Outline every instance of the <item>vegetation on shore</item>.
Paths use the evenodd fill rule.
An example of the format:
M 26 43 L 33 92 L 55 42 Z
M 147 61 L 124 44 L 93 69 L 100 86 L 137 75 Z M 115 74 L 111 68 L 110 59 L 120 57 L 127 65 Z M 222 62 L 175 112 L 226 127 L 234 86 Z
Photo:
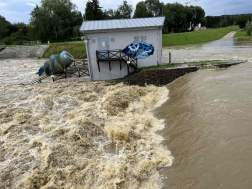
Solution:
M 234 38 L 248 38 L 252 39 L 251 36 L 247 36 L 246 31 L 239 31 L 235 34 Z
M 59 54 L 63 51 L 65 50 L 66 51 L 73 55 L 73 57 L 77 58 L 78 59 L 86 58 L 87 57 L 86 53 L 86 49 L 85 44 L 83 41 L 78 41 L 80 42 L 68 42 L 54 43 L 50 44 L 48 49 L 45 51 L 43 56 L 41 57 L 44 58 L 48 58 L 52 55 L 55 54 Z
M 220 64 L 224 64 L 234 61 L 232 60 L 210 60 L 206 61 L 200 61 L 192 62 L 178 63 L 174 63 L 161 65 L 153 66 L 144 67 L 140 68 L 140 71 L 152 69 L 160 69 L 173 68 L 178 67 L 182 65 L 195 66 L 202 66 L 211 65 Z
M 179 45 L 194 44 L 199 43 L 208 42 L 220 39 L 227 34 L 232 31 L 238 30 L 240 28 L 237 26 L 233 26 L 235 27 L 228 27 L 215 29 L 211 29 L 203 31 L 198 31 L 181 33 L 169 34 L 164 34 L 163 37 L 163 46 L 170 46 Z

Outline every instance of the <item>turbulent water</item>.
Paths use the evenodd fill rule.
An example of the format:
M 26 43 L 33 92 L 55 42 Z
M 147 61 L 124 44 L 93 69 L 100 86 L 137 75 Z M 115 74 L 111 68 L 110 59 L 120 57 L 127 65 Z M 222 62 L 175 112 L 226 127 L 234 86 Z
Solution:
M 164 167 L 171 166 L 173 159 L 169 150 L 162 145 L 163 137 L 156 132 L 164 128 L 164 122 L 153 116 L 151 110 L 166 101 L 168 96 L 168 88 L 151 86 L 147 87 L 127 86 L 120 84 L 108 87 L 106 83 L 99 82 L 95 83 L 85 82 L 47 83 L 25 86 L 4 84 L 6 80 L 0 85 L 0 113 L 1 117 L 0 128 L 0 188 L 97 188 L 141 188 L 162 188 L 162 177 L 159 172 Z
M 218 69 L 200 70 L 180 78 L 168 86 L 169 92 L 169 99 L 160 107 L 155 111 L 155 115 L 160 119 L 164 119 L 166 127 L 161 134 L 167 138 L 163 144 L 168 146 L 174 157 L 174 162 L 172 166 L 162 172 L 167 178 L 163 188 L 180 189 L 247 189 L 252 188 L 252 162 L 251 164 L 252 156 L 252 61 L 225 69 Z
M 128 86 L 121 84 L 110 86 L 106 83 L 100 82 L 75 82 L 53 83 L 48 79 L 45 83 L 26 86 L 14 85 L 31 79 L 45 60 L 25 59 L 17 59 L 1 60 L 0 69 L 0 116 L 0 188 L 40 188 L 44 189 L 61 188 L 96 188 L 100 189 L 119 188 L 132 189 L 136 188 L 151 189 L 155 188 L 172 189 L 207 189 L 211 188 L 224 189 L 245 189 L 252 188 L 252 162 L 252 62 L 251 44 L 234 45 L 236 40 L 232 39 L 176 50 L 172 50 L 173 54 L 177 53 L 177 62 L 216 59 L 247 59 L 248 63 L 242 64 L 225 69 L 204 69 L 184 76 L 165 87 L 158 87 L 150 86 L 146 87 Z M 164 49 L 163 54 L 165 59 L 168 49 Z

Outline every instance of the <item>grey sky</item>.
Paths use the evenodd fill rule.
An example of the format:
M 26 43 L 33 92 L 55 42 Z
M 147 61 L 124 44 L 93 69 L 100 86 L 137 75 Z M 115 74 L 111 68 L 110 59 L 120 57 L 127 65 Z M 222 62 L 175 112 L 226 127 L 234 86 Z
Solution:
M 200 6 L 206 11 L 206 15 L 210 15 L 214 16 L 223 15 L 226 9 L 226 14 L 233 14 L 252 13 L 251 7 L 252 7 L 252 0 L 201 0 L 190 4 L 196 6 Z M 33 10 L 35 4 L 40 5 L 40 0 L 0 0 L 0 15 L 4 16 L 7 20 L 13 23 L 16 22 L 23 22 L 28 23 L 30 17 L 29 13 Z M 111 8 L 116 9 L 118 5 L 122 4 L 123 0 L 100 0 L 100 5 L 105 9 Z M 76 4 L 79 10 L 84 14 L 85 3 L 86 5 L 87 0 L 72 0 L 72 2 Z M 134 6 L 141 0 L 128 0 L 128 2 Z M 175 0 L 160 0 L 166 3 L 170 3 L 177 2 Z M 185 5 L 186 0 L 176 0 L 181 3 Z

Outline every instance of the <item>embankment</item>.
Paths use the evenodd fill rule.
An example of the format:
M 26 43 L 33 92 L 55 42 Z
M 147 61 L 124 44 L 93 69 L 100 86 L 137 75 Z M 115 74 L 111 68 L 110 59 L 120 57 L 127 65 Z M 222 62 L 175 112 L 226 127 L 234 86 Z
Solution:
M 11 47 L 7 47 L 3 50 L 0 53 L 0 58 L 35 58 L 40 57 L 44 54 L 45 50 L 50 46 L 46 45 L 37 45 L 35 46 L 23 46 Z
M 135 85 L 142 86 L 149 85 L 162 86 L 166 85 L 170 83 L 176 79 L 188 73 L 197 71 L 200 68 L 196 67 L 190 67 L 188 68 L 183 68 L 163 69 L 159 69 L 149 70 L 145 70 L 126 79 L 125 79 L 124 83 L 128 85 Z
M 233 27 L 229 27 L 213 29 L 208 29 L 204 31 L 197 31 L 180 33 L 170 34 L 165 34 L 161 37 L 163 37 L 162 41 L 163 39 L 162 45 L 164 46 L 168 46 L 183 45 L 192 44 L 203 43 L 217 40 L 222 38 L 226 35 L 231 32 L 239 29 L 238 25 Z

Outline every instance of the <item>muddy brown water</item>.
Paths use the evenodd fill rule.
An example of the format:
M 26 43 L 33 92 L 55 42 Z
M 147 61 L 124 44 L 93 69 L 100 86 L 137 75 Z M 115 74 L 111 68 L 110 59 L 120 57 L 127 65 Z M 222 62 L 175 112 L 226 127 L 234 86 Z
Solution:
M 0 188 L 136 188 L 151 189 L 156 188 L 173 189 L 196 188 L 243 189 L 252 188 L 252 160 L 252 56 L 251 45 L 249 41 L 236 46 L 230 39 L 201 45 L 194 45 L 180 49 L 172 49 L 178 53 L 178 61 L 220 59 L 247 59 L 249 62 L 225 69 L 216 69 L 202 70 L 183 76 L 167 86 L 162 88 L 153 86 L 143 87 L 119 85 L 109 86 L 102 82 L 76 82 L 54 83 L 50 81 L 41 84 L 25 86 L 13 85 L 33 78 L 34 74 L 45 60 L 29 59 L 11 59 L 1 60 L 0 69 L 0 171 Z M 165 60 L 167 52 L 164 48 L 163 55 Z
M 185 45 L 172 47 L 163 47 L 162 56 L 162 63 L 168 63 L 169 61 L 169 52 L 171 52 L 172 59 L 171 57 L 172 64 L 173 63 L 180 63 L 196 61 L 215 60 L 245 60 L 252 61 L 252 40 L 250 39 L 243 39 L 233 38 L 231 39 L 222 39 L 207 43 L 191 45 Z
M 160 107 L 155 111 L 155 115 L 160 119 L 164 119 L 166 127 L 161 133 L 167 139 L 164 143 L 171 151 L 175 159 L 171 167 L 162 171 L 162 173 L 167 179 L 163 180 L 165 184 L 163 188 L 169 188 L 173 189 L 182 188 L 193 188 L 208 189 L 212 188 L 225 189 L 245 189 L 252 188 L 252 106 L 252 63 L 245 63 L 225 69 L 211 70 L 201 70 L 197 72 L 189 74 L 168 85 L 169 92 L 169 99 Z

